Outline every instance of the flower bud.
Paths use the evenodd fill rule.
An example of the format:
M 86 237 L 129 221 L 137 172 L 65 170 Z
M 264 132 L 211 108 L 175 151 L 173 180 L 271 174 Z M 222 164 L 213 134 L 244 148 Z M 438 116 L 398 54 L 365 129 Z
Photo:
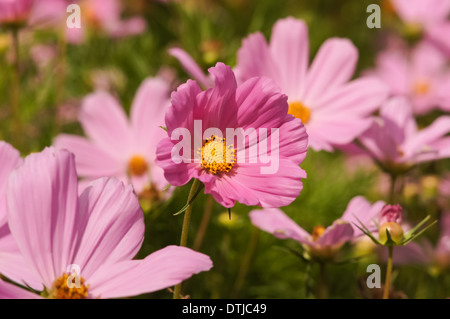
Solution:
M 388 239 L 386 231 L 386 229 L 389 233 L 391 238 L 396 244 L 400 244 L 403 239 L 404 233 L 402 228 L 401 225 L 396 222 L 387 222 L 382 224 L 379 228 L 379 241 L 384 244 L 386 243 Z
M 399 224 L 401 223 L 402 219 L 402 208 L 401 206 L 397 204 L 398 205 L 385 205 L 380 212 L 379 225 L 383 225 L 385 223 L 389 222 L 393 222 Z

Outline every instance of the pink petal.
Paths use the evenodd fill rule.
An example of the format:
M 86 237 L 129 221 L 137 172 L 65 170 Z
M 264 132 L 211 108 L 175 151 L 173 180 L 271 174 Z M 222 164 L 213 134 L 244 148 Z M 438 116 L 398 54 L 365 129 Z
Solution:
M 278 128 L 286 119 L 286 115 L 288 111 L 287 97 L 281 93 L 276 85 L 271 79 L 264 77 L 255 77 L 245 82 L 237 88 L 236 97 L 236 103 L 238 106 L 238 111 L 237 118 L 238 122 L 237 127 L 242 127 L 243 129 L 252 128 L 256 129 L 263 128 L 271 129 L 272 128 Z
M 317 100 L 332 89 L 341 85 L 350 80 L 355 70 L 358 57 L 358 52 L 356 48 L 350 40 L 338 38 L 331 38 L 323 43 L 313 61 L 308 73 L 306 81 L 305 96 L 302 102 L 312 107 Z
M 169 139 L 171 138 L 165 138 L 158 144 L 157 151 L 157 157 L 156 164 L 164 170 L 164 177 L 171 185 L 175 186 L 179 186 L 184 185 L 189 182 L 190 179 L 196 175 L 195 172 L 198 169 L 199 165 L 198 163 L 191 163 L 192 157 L 186 157 L 186 163 L 182 162 L 182 160 L 180 157 L 180 163 L 176 163 L 172 155 L 172 151 L 177 143 Z
M 165 125 L 164 121 L 165 113 L 169 105 L 169 86 L 167 82 L 160 78 L 149 78 L 142 83 L 139 88 L 134 99 L 131 109 L 131 122 L 134 135 L 133 139 L 136 150 L 147 155 L 152 158 L 154 157 L 156 146 L 161 139 L 167 135 L 165 131 L 160 127 Z
M 445 52 L 446 52 L 448 56 L 450 53 L 450 36 L 449 38 L 450 30 L 450 23 L 449 21 L 445 21 L 443 22 L 435 23 L 431 25 L 431 26 L 427 28 L 427 37 Z
M 290 101 L 295 101 L 299 99 L 303 96 L 304 82 L 306 77 L 306 73 L 309 61 L 308 62 L 309 52 L 308 31 L 305 22 L 291 17 L 277 21 L 273 27 L 270 44 L 270 48 L 272 55 L 277 62 L 281 82 L 279 84 L 284 93 L 288 95 Z
M 346 116 L 346 114 L 341 114 L 333 116 L 332 114 L 327 114 L 327 116 L 321 116 L 321 118 L 313 121 L 307 125 L 307 132 L 309 136 L 309 142 L 311 147 L 317 151 L 322 150 L 333 151 L 333 145 L 337 145 L 348 144 L 370 127 L 372 120 L 368 118 L 354 118 Z
M 226 133 L 226 128 L 235 127 L 237 120 L 237 113 L 236 94 L 237 84 L 235 76 L 230 67 L 220 62 L 214 67 L 212 67 L 208 70 L 214 79 L 214 86 L 206 91 L 200 93 L 197 97 L 197 107 L 194 111 L 194 119 L 201 119 L 204 130 L 208 128 L 217 128 Z
M 82 107 L 79 116 L 80 121 L 86 134 L 101 148 L 112 156 L 118 157 L 129 150 L 130 140 L 131 139 L 129 126 L 125 112 L 118 103 L 109 93 L 103 92 L 97 92 L 87 96 L 83 101 Z
M 0 299 L 41 299 L 43 298 L 38 295 L 30 292 L 24 289 L 3 281 L 3 280 L 0 279 Z
M 275 208 L 267 208 L 260 210 L 255 210 L 251 211 L 249 215 L 252 223 L 257 227 L 267 232 L 272 234 L 276 237 L 281 239 L 285 239 L 290 238 L 295 240 L 301 243 L 310 244 L 311 240 L 311 235 L 298 225 L 290 218 L 283 212 L 279 209 Z
M 13 252 L 8 252 L 0 251 L 0 272 L 2 275 L 15 282 L 22 285 L 29 286 L 34 289 L 38 291 L 43 290 L 43 286 L 37 274 L 35 274 L 34 269 L 29 267 L 25 260 L 19 251 Z
M 202 92 L 196 81 L 188 80 L 187 82 L 179 86 L 176 91 L 171 94 L 171 105 L 168 109 L 165 116 L 165 121 L 169 137 L 172 135 L 173 131 L 179 128 L 186 128 L 192 132 L 193 130 L 193 116 L 194 110 L 197 106 L 197 95 Z
M 265 39 L 261 33 L 257 32 L 248 36 L 247 38 L 242 41 L 242 45 L 237 54 L 237 74 L 239 75 L 238 82 L 241 83 L 253 77 L 260 76 L 265 76 L 270 78 L 280 86 L 282 84 L 281 75 L 275 60 Z
M 100 268 L 88 281 L 91 286 L 90 295 L 94 298 L 112 298 L 133 296 L 152 292 L 171 287 L 189 278 L 193 275 L 203 271 L 207 271 L 213 267 L 212 262 L 210 258 L 205 255 L 184 247 L 172 246 L 168 246 L 153 253 L 143 260 L 124 261 L 113 265 L 106 265 Z
M 450 116 L 442 116 L 437 119 L 429 126 L 426 128 L 421 130 L 414 136 L 404 143 L 403 148 L 406 154 L 405 156 L 412 156 L 415 154 L 419 153 L 424 149 L 431 146 L 431 144 L 437 141 L 450 132 Z
M 339 220 L 334 222 L 331 226 L 327 228 L 323 234 L 317 239 L 316 244 L 322 246 L 339 246 L 344 243 L 351 240 L 354 236 L 353 227 L 346 221 Z
M 10 174 L 12 170 L 19 166 L 22 162 L 19 152 L 6 142 L 0 141 L 0 197 L 0 228 L 7 223 L 6 208 L 6 195 L 5 197 L 7 182 Z
M 54 140 L 54 146 L 60 149 L 66 149 L 75 154 L 75 160 L 77 171 L 80 176 L 87 177 L 91 179 L 107 176 L 116 176 L 125 172 L 126 166 L 122 162 L 105 151 L 101 148 L 85 138 L 73 135 L 61 134 Z
M 362 196 L 356 196 L 349 202 L 347 207 L 341 218 L 343 220 L 347 221 L 353 228 L 354 233 L 354 237 L 362 236 L 363 234 L 361 230 L 354 225 L 361 227 L 361 223 L 367 227 L 371 231 L 375 231 L 377 228 L 374 222 L 378 217 L 378 215 L 385 204 L 383 201 L 378 201 L 372 205 Z
M 8 201 L 8 219 L 11 232 L 27 263 L 36 270 L 46 287 L 51 287 L 54 279 L 60 276 L 70 264 L 77 245 L 78 205 L 78 186 L 73 155 L 66 151 L 58 151 L 53 148 L 47 148 L 40 153 L 29 155 L 25 160 L 23 165 L 11 174 L 7 191 Z
M 317 105 L 317 109 L 314 110 L 317 117 L 322 115 L 332 114 L 345 115 L 349 117 L 362 117 L 367 116 L 379 108 L 389 95 L 388 87 L 382 82 L 376 79 L 364 78 L 360 78 L 342 86 L 338 89 L 332 90 L 328 94 L 324 93 L 324 97 Z
M 172 48 L 167 52 L 176 58 L 181 63 L 183 67 L 192 78 L 202 85 L 202 87 L 207 88 L 212 87 L 213 83 L 212 79 L 205 75 L 205 74 L 200 67 L 187 52 L 179 48 Z
M 216 201 L 225 207 L 233 207 L 236 201 L 251 206 L 255 205 L 267 208 L 287 206 L 298 197 L 302 189 L 302 178 L 306 178 L 306 174 L 298 165 L 287 159 L 279 158 L 278 171 L 272 174 L 261 174 L 261 167 L 267 167 L 267 164 L 250 163 L 246 164 L 237 164 L 232 174 L 225 174 L 219 178 L 210 183 L 205 182 L 205 193 L 212 194 Z
M 79 208 L 84 217 L 80 225 L 80 240 L 79 249 L 73 261 L 81 267 L 81 273 L 84 278 L 88 278 L 102 265 L 110 265 L 116 262 L 131 259 L 136 255 L 141 246 L 144 236 L 144 223 L 143 214 L 136 195 L 132 188 L 113 178 L 102 178 L 94 182 L 84 191 L 79 200 Z

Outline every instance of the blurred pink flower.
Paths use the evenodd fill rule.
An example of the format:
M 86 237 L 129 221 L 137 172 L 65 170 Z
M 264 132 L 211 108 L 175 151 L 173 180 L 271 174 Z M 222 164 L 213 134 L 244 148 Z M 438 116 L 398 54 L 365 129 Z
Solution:
M 250 211 L 250 217 L 253 224 L 257 227 L 272 234 L 279 239 L 293 239 L 306 246 L 315 256 L 328 257 L 332 257 L 337 250 L 345 243 L 363 235 L 363 234 L 355 225 L 361 222 L 366 225 L 369 229 L 373 230 L 377 228 L 373 220 L 376 220 L 380 211 L 384 204 L 381 200 L 371 205 L 363 196 L 355 196 L 349 203 L 345 211 L 340 219 L 334 221 L 332 225 L 326 228 L 322 226 L 315 226 L 311 235 L 298 225 L 283 212 L 280 209 L 274 208 Z
M 109 36 L 114 38 L 118 38 L 143 33 L 146 29 L 146 23 L 144 19 L 140 17 L 134 17 L 124 20 L 121 17 L 123 9 L 120 0 L 83 0 L 79 2 L 82 14 L 82 19 L 87 22 L 79 29 L 67 29 L 68 41 L 75 44 L 82 43 L 86 36 L 86 32 L 87 28 L 92 28 L 97 29 Z
M 369 71 L 368 76 L 378 78 L 386 83 L 390 88 L 392 96 L 404 96 L 411 100 L 414 114 L 424 114 L 438 107 L 449 112 L 450 108 L 450 69 L 447 65 L 447 60 L 439 51 L 429 44 L 425 42 L 421 42 L 411 51 L 405 48 L 401 49 L 390 49 L 384 52 L 380 53 L 377 59 L 376 69 Z
M 157 143 L 165 136 L 165 132 L 160 126 L 164 125 L 164 115 L 169 103 L 169 88 L 166 82 L 158 78 L 149 78 L 142 83 L 137 92 L 131 108 L 131 118 L 129 122 L 123 109 L 111 95 L 101 91 L 88 95 L 83 101 L 79 116 L 81 124 L 88 138 L 63 134 L 55 138 L 54 145 L 59 148 L 66 148 L 75 154 L 77 169 L 80 176 L 88 180 L 92 180 L 104 176 L 114 176 L 127 183 L 130 182 L 134 187 L 137 193 L 141 193 L 146 187 L 155 188 L 159 192 L 168 185 L 163 175 L 163 170 L 154 164 Z
M 369 127 L 370 123 L 369 115 L 377 109 L 386 98 L 388 93 L 387 86 L 381 81 L 374 79 L 362 78 L 350 81 L 355 71 L 358 58 L 358 51 L 349 39 L 333 38 L 329 39 L 322 45 L 309 68 L 309 47 L 307 25 L 302 21 L 290 17 L 278 21 L 273 27 L 270 44 L 267 43 L 262 33 L 257 32 L 243 40 L 242 46 L 238 52 L 238 64 L 235 71 L 240 82 L 256 76 L 268 76 L 274 80 L 288 97 L 289 107 L 289 113 L 301 119 L 305 126 L 310 139 L 310 146 L 316 150 L 333 151 L 335 145 L 347 144 Z
M 448 18 L 450 14 L 450 0 L 429 0 L 425 1 L 421 0 L 391 0 L 394 9 L 399 16 L 406 24 L 408 29 L 412 32 L 423 32 L 427 40 L 432 42 L 450 54 L 450 21 Z
M 22 160 L 18 151 L 8 144 L 6 142 L 0 141 L 0 225 L 0 274 L 1 274 L 9 278 L 22 284 L 27 284 L 36 289 L 42 288 L 42 286 L 31 271 L 28 268 L 24 259 L 21 254 L 9 229 L 7 216 L 6 193 L 7 183 L 10 173 L 16 168 L 22 164 Z
M 425 128 L 419 130 L 413 116 L 411 106 L 406 99 L 398 97 L 399 98 L 392 98 L 383 105 L 380 111 L 380 116 L 374 119 L 371 127 L 359 137 L 360 147 L 355 147 L 364 152 L 371 157 L 385 169 L 392 172 L 401 173 L 418 163 L 450 157 L 450 137 L 445 135 L 450 133 L 450 116 L 442 116 L 435 120 L 432 124 Z
M 132 296 L 155 291 L 170 287 L 202 271 L 207 271 L 213 266 L 210 257 L 183 247 L 168 246 L 151 254 L 143 260 L 132 260 L 140 248 L 144 238 L 144 217 L 136 195 L 130 187 L 113 178 L 104 178 L 94 181 L 79 197 L 77 177 L 73 155 L 67 151 L 47 148 L 43 152 L 26 157 L 23 165 L 11 174 L 7 191 L 8 197 L 8 220 L 11 231 L 24 258 L 45 287 L 41 296 L 51 298 L 112 298 Z M 21 294 L 16 286 L 0 282 L 0 297 L 30 298 L 30 292 L 23 290 Z M 77 283 L 78 287 L 68 285 Z M 23 200 L 26 193 L 27 200 Z
M 379 225 L 381 225 L 387 222 L 394 222 L 400 224 L 402 221 L 402 207 L 398 204 L 394 205 L 385 205 L 382 209 L 380 213 L 379 221 Z
M 205 193 L 212 194 L 216 201 L 226 207 L 232 207 L 236 201 L 248 205 L 256 205 L 266 207 L 276 207 L 288 205 L 299 195 L 302 188 L 302 180 L 307 174 L 298 166 L 305 158 L 307 147 L 307 135 L 301 121 L 287 114 L 288 107 L 285 95 L 281 94 L 273 82 L 267 78 L 253 78 L 238 86 L 232 69 L 221 62 L 208 70 L 214 79 L 214 86 L 203 92 L 195 81 L 189 80 L 180 86 L 176 92 L 172 93 L 172 104 L 166 114 L 167 137 L 160 142 L 157 151 L 157 164 L 164 169 L 164 175 L 171 185 L 178 186 L 186 184 L 194 177 L 205 184 Z M 189 131 L 189 155 L 184 154 L 182 159 L 173 157 L 179 137 L 175 137 L 180 130 Z M 262 173 L 267 169 L 274 169 L 253 152 L 257 147 L 260 153 L 264 143 L 267 148 L 266 156 L 273 157 L 278 165 L 273 172 Z M 255 134 L 243 139 L 238 138 L 237 147 L 234 138 L 230 141 L 224 139 L 227 129 L 248 132 L 253 130 Z M 210 135 L 213 128 L 217 129 L 222 136 Z M 202 127 L 195 126 L 194 121 L 199 121 Z M 197 135 L 200 140 L 199 146 L 194 139 Z M 279 136 L 279 141 L 273 142 L 274 136 Z M 265 129 L 266 136 L 261 133 Z M 217 154 L 213 151 L 218 148 Z
M 30 14 L 33 4 L 33 0 L 0 0 L 0 25 L 13 25 L 18 26 L 26 24 Z

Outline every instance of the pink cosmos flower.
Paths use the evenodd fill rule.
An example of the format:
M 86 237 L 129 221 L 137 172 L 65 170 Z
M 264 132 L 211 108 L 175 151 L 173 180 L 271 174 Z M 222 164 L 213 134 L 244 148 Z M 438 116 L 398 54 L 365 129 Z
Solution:
M 413 33 L 424 33 L 425 38 L 445 50 L 450 54 L 450 37 L 448 36 L 450 33 L 450 20 L 448 19 L 450 12 L 450 0 L 430 0 L 426 1 L 418 0 L 391 0 L 394 9 L 399 16 L 406 24 L 409 31 Z
M 232 207 L 236 201 L 248 205 L 256 205 L 266 207 L 276 207 L 288 205 L 298 196 L 302 188 L 301 179 L 307 176 L 299 166 L 307 152 L 307 135 L 301 121 L 286 113 L 288 108 L 286 98 L 269 78 L 253 78 L 238 86 L 232 69 L 221 62 L 208 70 L 214 79 L 214 86 L 203 92 L 195 81 L 189 80 L 172 93 L 172 103 L 166 114 L 167 137 L 160 142 L 157 149 L 157 164 L 164 169 L 164 175 L 171 185 L 180 186 L 187 183 L 194 177 L 205 184 L 205 193 L 212 194 L 218 203 L 226 207 Z M 183 151 L 183 156 L 176 151 L 179 144 L 186 141 L 188 146 Z M 190 135 L 178 143 L 180 132 L 186 132 Z M 227 129 L 239 133 L 229 139 Z M 245 133 L 239 136 L 240 129 Z
M 44 288 L 41 296 L 51 298 L 111 298 L 132 296 L 155 291 L 175 285 L 197 273 L 208 270 L 213 266 L 210 257 L 183 247 L 168 246 L 151 254 L 143 260 L 132 260 L 140 248 L 144 237 L 144 217 L 135 193 L 132 188 L 113 178 L 103 178 L 95 181 L 78 196 L 78 184 L 73 153 L 48 147 L 43 152 L 26 157 L 23 165 L 11 174 L 7 190 L 8 200 L 8 222 L 13 236 L 21 252 L 29 266 L 41 281 Z M 18 288 L 6 283 L 0 283 L 0 297 L 30 298 L 30 292 L 23 290 L 20 294 Z M 27 200 L 23 200 L 26 193 Z
M 259 210 L 253 210 L 250 214 L 251 221 L 257 227 L 271 234 L 280 239 L 293 239 L 304 245 L 307 250 L 317 257 L 324 258 L 332 258 L 343 244 L 364 235 L 355 225 L 359 225 L 359 220 L 371 229 L 376 229 L 376 225 L 372 222 L 378 215 L 384 204 L 381 200 L 371 205 L 363 196 L 355 196 L 349 203 L 345 211 L 340 219 L 334 221 L 332 225 L 326 228 L 320 225 L 315 227 L 311 235 L 297 224 L 283 212 L 280 209 L 274 208 Z
M 388 95 L 387 86 L 378 80 L 363 78 L 351 81 L 350 80 L 355 71 L 358 55 L 356 47 L 347 39 L 335 38 L 328 39 L 321 47 L 309 68 L 309 44 L 306 24 L 302 21 L 290 17 L 278 21 L 273 27 L 271 39 L 269 45 L 261 33 L 255 33 L 243 40 L 242 46 L 238 52 L 238 63 L 236 70 L 239 81 L 243 81 L 255 76 L 267 76 L 273 79 L 288 97 L 289 107 L 289 113 L 301 119 L 307 130 L 310 140 L 310 146 L 316 150 L 332 151 L 335 145 L 340 145 L 349 143 L 370 125 L 369 115 L 378 108 Z
M 0 0 L 0 25 L 22 25 L 26 23 L 30 15 L 31 10 L 33 5 L 33 0 Z
M 450 157 L 450 137 L 445 135 L 450 132 L 450 116 L 441 116 L 426 128 L 419 130 L 413 116 L 411 106 L 405 98 L 392 98 L 383 105 L 380 111 L 380 116 L 374 119 L 371 127 L 359 137 L 361 147 L 354 148 L 372 157 L 380 165 L 388 171 L 400 173 L 407 170 L 412 166 L 419 163 L 429 161 Z
M 40 289 L 42 286 L 31 271 L 30 272 L 24 259 L 21 254 L 9 229 L 6 210 L 6 188 L 8 179 L 11 172 L 23 162 L 18 151 L 16 150 L 10 145 L 0 140 L 0 227 L 0 274 L 20 283 L 29 285 L 36 289 Z
M 386 83 L 390 87 L 392 96 L 404 96 L 411 100 L 414 114 L 424 114 L 437 107 L 446 110 L 450 110 L 450 70 L 447 66 L 447 60 L 439 51 L 428 43 L 422 42 L 411 51 L 405 48 L 399 49 L 390 49 L 381 53 L 377 58 L 376 69 L 368 72 L 368 75 L 378 78 Z
M 136 192 L 140 193 L 147 188 L 158 193 L 168 185 L 163 175 L 163 170 L 154 164 L 157 143 L 165 136 L 165 132 L 160 126 L 164 125 L 164 115 L 169 103 L 169 87 L 166 82 L 158 78 L 150 78 L 143 82 L 137 92 L 130 111 L 131 117 L 129 122 L 123 109 L 111 95 L 105 92 L 97 92 L 87 96 L 83 101 L 79 117 L 82 126 L 88 138 L 63 134 L 55 138 L 54 145 L 59 148 L 65 148 L 74 153 L 79 175 L 85 179 L 90 180 L 105 176 L 114 176 L 125 182 L 131 182 Z

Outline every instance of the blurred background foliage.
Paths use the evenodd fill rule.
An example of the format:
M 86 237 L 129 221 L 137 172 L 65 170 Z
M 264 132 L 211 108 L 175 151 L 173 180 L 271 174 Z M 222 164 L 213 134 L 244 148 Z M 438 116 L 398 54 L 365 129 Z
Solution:
M 107 81 L 107 87 L 128 110 L 138 87 L 145 78 L 159 74 L 173 80 L 174 88 L 189 78 L 176 59 L 168 55 L 167 50 L 175 45 L 185 49 L 205 71 L 220 60 L 234 67 L 242 39 L 252 32 L 260 31 L 269 39 L 273 24 L 280 18 L 291 16 L 305 20 L 309 28 L 311 58 L 326 39 L 332 37 L 343 37 L 351 39 L 359 50 L 360 57 L 356 76 L 363 70 L 373 66 L 377 52 L 383 47 L 384 33 L 396 27 L 396 18 L 386 1 L 368 0 L 319 0 L 311 1 L 289 0 L 192 0 L 164 2 L 144 0 L 123 1 L 126 8 L 124 15 L 143 15 L 148 23 L 148 30 L 140 35 L 119 39 L 111 39 L 98 34 L 90 34 L 87 42 L 81 45 L 63 45 L 56 29 L 21 32 L 21 90 L 20 100 L 23 137 L 20 149 L 23 155 L 40 150 L 51 144 L 54 136 L 59 132 L 83 134 L 80 125 L 69 115 L 77 110 L 83 97 L 93 91 L 98 82 Z M 228 220 L 228 211 L 202 193 L 194 203 L 189 239 L 189 245 L 210 256 L 215 264 L 213 270 L 195 276 L 183 285 L 183 293 L 195 298 L 314 298 L 319 269 L 317 265 L 306 262 L 290 251 L 301 252 L 301 248 L 296 242 L 279 240 L 271 235 L 259 231 L 250 223 L 248 212 L 253 208 L 238 204 L 232 210 L 232 219 Z M 303 166 L 308 175 L 300 196 L 294 203 L 282 210 L 309 232 L 317 225 L 327 226 L 341 216 L 351 198 L 357 195 L 364 195 L 372 202 L 386 199 L 386 176 L 368 161 L 351 158 L 339 152 L 331 153 L 309 151 Z M 143 199 L 142 203 L 146 216 L 146 237 L 139 258 L 167 245 L 178 244 L 183 216 L 172 216 L 185 204 L 190 184 L 176 189 L 168 202 L 150 203 Z M 357 251 L 349 251 L 349 256 L 366 255 L 360 261 L 327 266 L 326 280 L 329 298 L 372 298 L 377 293 L 364 288 L 367 275 L 366 266 L 374 262 L 382 265 L 382 282 L 384 278 L 384 265 L 371 250 L 370 244 L 360 245 Z M 400 201 L 414 222 L 430 213 L 435 219 L 441 213 L 436 203 L 437 194 L 436 187 L 442 172 L 448 171 L 450 161 L 441 161 L 418 168 L 413 171 Z M 395 267 L 393 285 L 399 297 L 418 298 L 442 298 L 450 295 L 449 280 L 446 273 L 414 266 Z M 0 40 L 0 139 L 11 142 L 8 108 L 10 87 L 11 55 L 9 34 L 1 32 Z M 382 9 L 382 29 L 370 29 L 366 26 L 367 6 L 372 3 L 379 3 Z M 54 56 L 43 67 L 33 61 L 33 49 L 37 44 L 48 46 Z M 161 298 L 172 298 L 167 290 L 140 297 Z M 197 238 L 202 223 L 210 217 L 202 242 Z M 425 235 L 435 243 L 439 230 L 436 226 Z M 64 78 L 58 78 L 59 68 L 63 68 Z

